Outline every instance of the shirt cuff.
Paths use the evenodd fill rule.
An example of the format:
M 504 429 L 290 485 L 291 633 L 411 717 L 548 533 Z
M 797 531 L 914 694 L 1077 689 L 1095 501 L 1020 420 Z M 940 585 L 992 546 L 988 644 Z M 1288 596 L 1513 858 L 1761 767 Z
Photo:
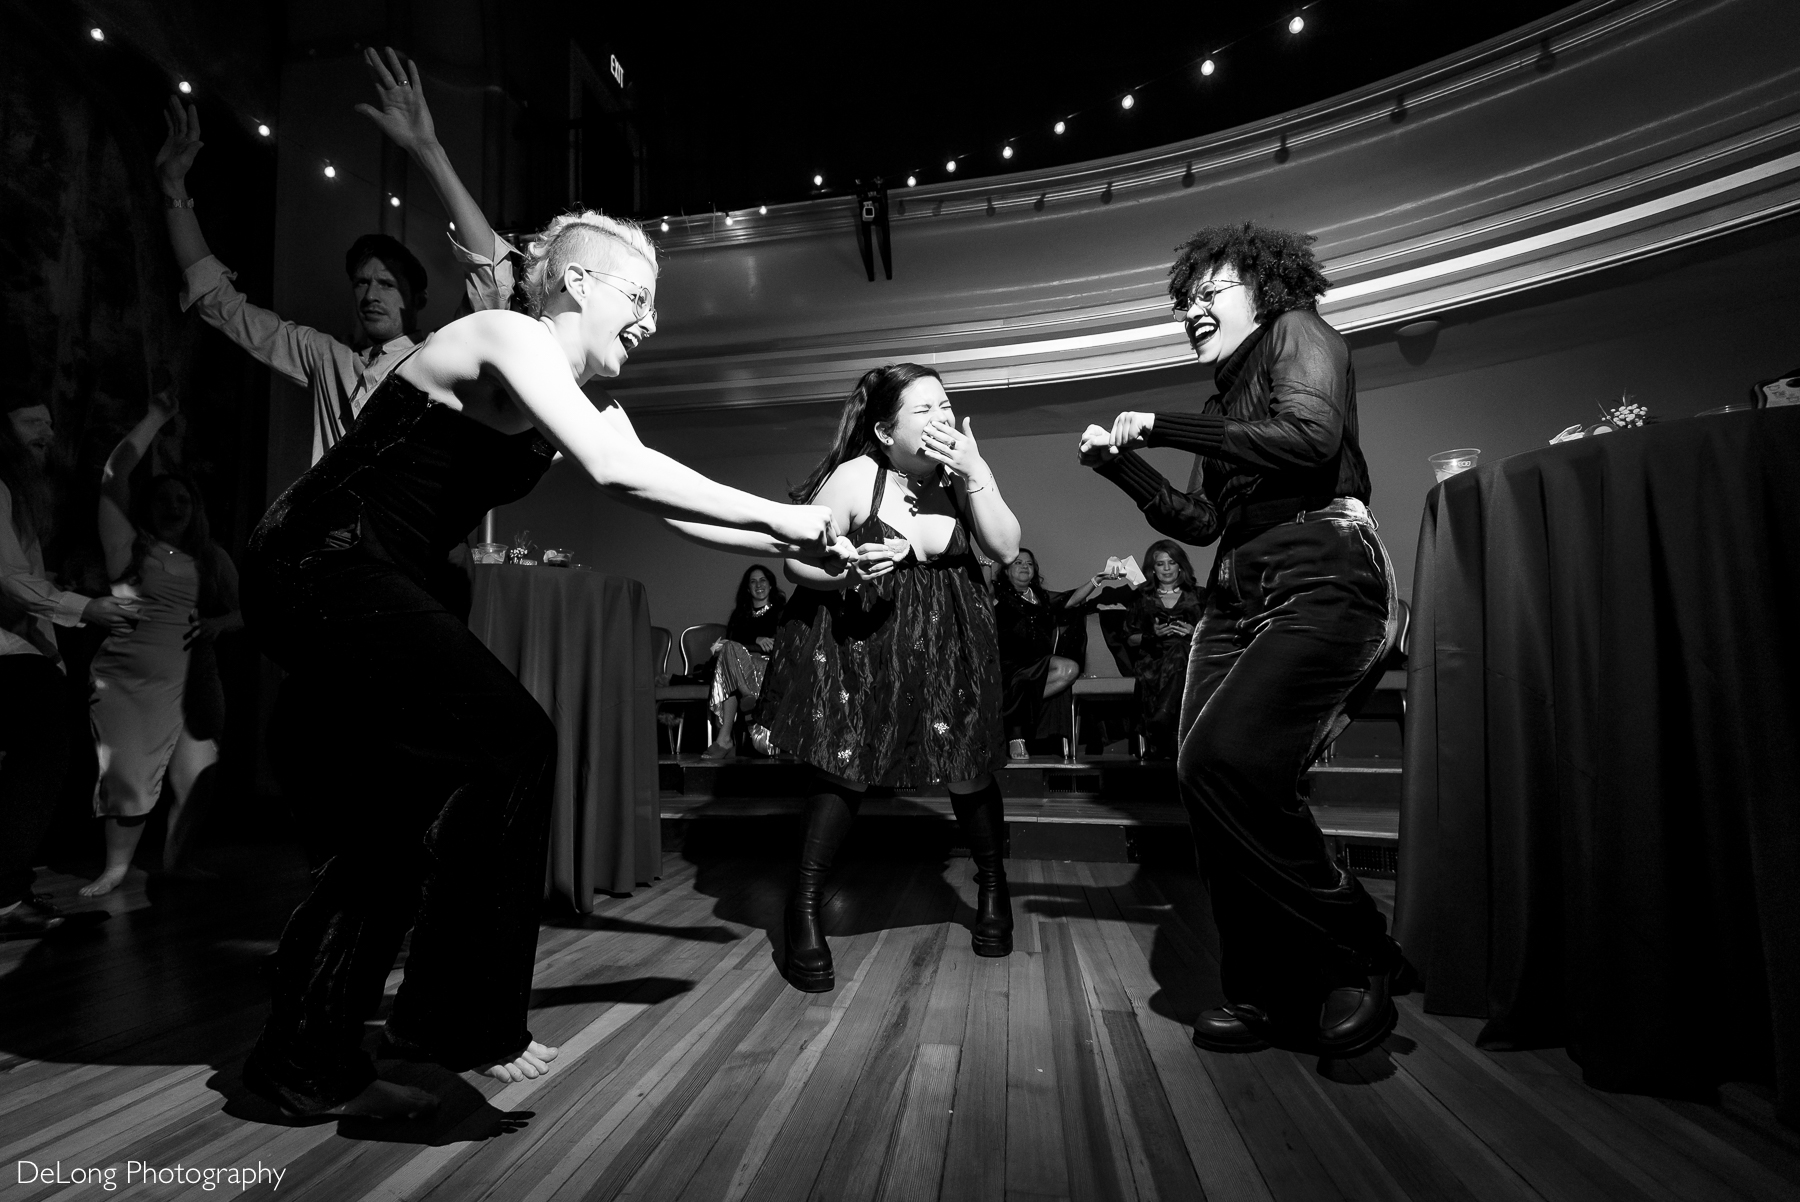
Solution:
M 1153 423 L 1146 436 L 1147 445 L 1174 447 L 1203 454 L 1217 455 L 1223 451 L 1227 420 L 1222 414 L 1167 412 L 1155 412 Z
M 82 594 L 71 592 L 63 592 L 57 597 L 54 611 L 50 615 L 54 624 L 67 627 L 83 626 L 83 615 L 90 598 Z
M 474 266 L 495 266 L 505 261 L 509 255 L 518 254 L 517 250 L 496 233 L 491 257 L 485 257 L 461 244 L 453 233 L 446 231 L 446 235 L 451 244 L 453 256 L 461 263 Z
M 184 274 L 184 285 L 179 300 L 181 310 L 185 312 L 201 297 L 211 292 L 218 287 L 221 281 L 234 279 L 236 274 L 228 269 L 214 256 L 208 255 L 187 268 Z
M 1095 469 L 1100 475 L 1116 484 L 1142 508 L 1153 500 L 1167 482 L 1164 477 L 1134 452 L 1125 451 L 1104 461 Z

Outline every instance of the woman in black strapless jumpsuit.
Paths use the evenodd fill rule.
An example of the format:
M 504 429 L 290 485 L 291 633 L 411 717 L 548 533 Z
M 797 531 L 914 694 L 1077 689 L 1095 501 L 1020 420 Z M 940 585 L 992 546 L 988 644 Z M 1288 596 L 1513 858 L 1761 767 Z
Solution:
M 816 767 L 818 792 L 807 802 L 806 835 L 785 914 L 784 976 L 798 989 L 816 993 L 834 988 L 835 975 L 820 919 L 824 881 L 867 788 L 946 783 L 976 867 L 977 913 L 970 940 L 977 955 L 1000 956 L 1010 953 L 1012 922 L 1002 858 L 1004 834 L 1001 794 L 991 775 L 1008 760 L 1001 720 L 1002 683 L 994 609 L 971 542 L 978 533 L 989 554 L 1006 561 L 1018 551 L 1018 526 L 966 428 L 959 433 L 937 372 L 912 364 L 893 364 L 867 372 L 845 406 L 835 447 L 792 496 L 829 504 L 860 553 L 848 570 L 825 571 L 789 560 L 788 573 L 800 586 L 785 607 L 761 702 L 772 745 Z M 897 470 L 908 473 L 900 492 L 920 518 L 954 519 L 942 549 L 922 559 L 917 546 L 881 516 Z
M 636 229 L 583 214 L 559 220 L 534 246 L 529 282 L 539 318 L 489 311 L 452 323 L 392 371 L 342 440 L 275 502 L 252 536 L 243 580 L 248 627 L 269 656 L 287 670 L 272 749 L 328 834 L 314 888 L 282 933 L 271 1015 L 244 1071 L 246 1084 L 296 1114 L 354 1113 L 396 1118 L 430 1109 L 431 1096 L 379 1080 L 360 1043 L 409 927 L 413 932 L 405 973 L 385 1029 L 387 1053 L 515 1080 L 538 1075 L 555 1052 L 532 1042 L 526 1021 L 544 876 L 555 728 L 533 698 L 467 628 L 444 574 L 448 553 L 489 509 L 527 494 L 554 458 L 547 430 L 600 485 L 670 517 L 732 526 L 681 525 L 689 537 L 766 556 L 825 546 L 830 517 L 819 508 L 779 505 L 721 486 L 640 445 L 620 411 L 599 412 L 575 385 L 593 375 L 615 375 L 628 350 L 654 329 L 654 251 Z

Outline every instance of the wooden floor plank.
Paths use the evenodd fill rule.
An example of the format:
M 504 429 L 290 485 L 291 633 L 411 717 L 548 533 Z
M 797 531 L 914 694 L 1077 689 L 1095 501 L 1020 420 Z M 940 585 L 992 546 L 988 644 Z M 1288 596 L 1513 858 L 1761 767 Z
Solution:
M 1055 1197 L 1069 1197 L 1069 1183 L 1063 1145 L 1062 1119 L 1043 956 L 1020 949 L 1021 942 L 1036 947 L 1040 942 L 1034 929 L 1041 920 L 1032 914 L 1022 926 L 1029 933 L 1026 940 L 1015 940 L 1015 950 L 1009 960 L 1009 1028 L 1007 1040 L 1006 1183 L 1008 1198 L 1016 1193 Z
M 946 1141 L 939 1197 L 945 1202 L 984 1202 L 1005 1195 L 1009 1158 L 1008 1139 L 1010 995 L 1011 977 L 1010 962 L 1018 953 L 1009 958 L 979 960 L 971 965 L 969 994 L 949 1128 Z M 1030 918 L 1016 913 L 1015 922 Z
M 1062 1142 L 1070 1196 L 1116 1202 L 1125 1196 L 1120 1177 L 1131 1180 L 1129 1169 L 1121 1163 L 1123 1149 L 1114 1141 L 1106 1118 L 1112 1100 L 1102 1072 L 1097 1038 L 1082 981 L 1068 919 L 1046 925 L 1042 940 L 1047 999 L 1061 1115 Z

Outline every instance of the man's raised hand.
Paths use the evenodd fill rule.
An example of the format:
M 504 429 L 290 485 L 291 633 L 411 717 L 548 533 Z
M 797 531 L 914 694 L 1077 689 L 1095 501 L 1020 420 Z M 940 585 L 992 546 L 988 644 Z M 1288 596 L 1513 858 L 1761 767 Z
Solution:
M 364 47 L 363 58 L 380 103 L 378 107 L 364 103 L 355 105 L 355 110 L 370 119 L 387 137 L 409 153 L 416 155 L 423 149 L 436 143 L 434 123 L 423 95 L 422 81 L 415 63 L 409 58 L 404 59 L 390 47 L 385 49 L 385 58 L 372 47 Z
M 177 98 L 171 97 L 164 116 L 167 135 L 154 160 L 158 181 L 166 195 L 173 199 L 186 199 L 185 178 L 202 146 L 198 110 L 191 104 L 184 108 Z

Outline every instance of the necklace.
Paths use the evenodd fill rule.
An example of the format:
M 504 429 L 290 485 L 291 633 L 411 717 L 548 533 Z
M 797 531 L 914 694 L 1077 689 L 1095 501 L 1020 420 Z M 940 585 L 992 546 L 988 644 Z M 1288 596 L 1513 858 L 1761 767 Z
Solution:
M 1181 590 L 1181 586 L 1179 584 L 1165 588 L 1158 585 L 1157 592 L 1163 595 L 1171 595 L 1178 594 Z
M 770 611 L 771 603 L 766 602 L 760 606 L 753 606 L 752 614 L 759 617 Z

